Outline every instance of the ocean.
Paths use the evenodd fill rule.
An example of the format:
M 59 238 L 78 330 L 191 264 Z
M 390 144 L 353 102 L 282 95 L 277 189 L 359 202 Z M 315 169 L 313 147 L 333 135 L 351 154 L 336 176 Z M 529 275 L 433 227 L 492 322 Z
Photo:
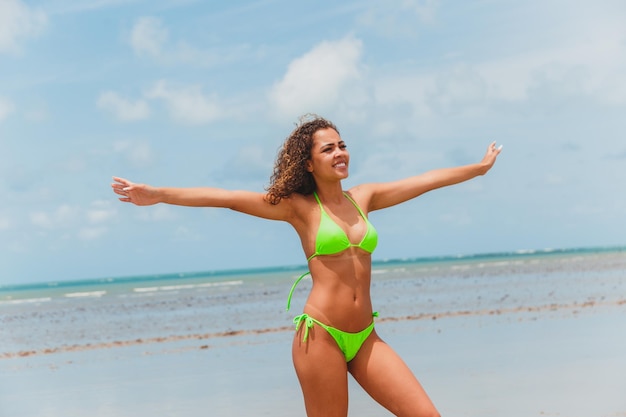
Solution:
M 307 269 L 303 266 L 184 273 L 0 286 L 0 416 L 81 416 L 206 415 L 235 416 L 255 410 L 256 415 L 305 415 L 289 355 L 293 329 L 292 318 L 301 312 L 311 281 L 305 278 L 295 291 L 290 312 L 285 311 L 286 297 L 294 280 Z M 626 370 L 626 334 L 626 247 L 532 251 L 379 261 L 373 264 L 372 295 L 379 333 L 408 357 L 408 363 L 436 375 L 467 375 L 467 369 L 454 368 L 440 357 L 459 358 L 470 353 L 456 352 L 451 346 L 474 346 L 468 352 L 486 351 L 486 356 L 465 358 L 481 369 L 497 369 L 489 359 L 505 368 L 512 364 L 487 349 L 499 344 L 512 348 L 498 337 L 507 337 L 518 346 L 520 335 L 537 333 L 526 342 L 538 352 L 547 352 L 561 340 L 542 346 L 556 336 L 577 338 L 604 329 L 596 347 L 613 362 L 593 363 L 594 369 Z M 603 409 L 593 410 L 595 416 L 626 416 L 626 376 L 603 376 L 620 394 L 602 391 Z M 361 416 L 387 415 L 354 387 L 357 403 L 350 407 Z M 532 415 L 583 415 L 537 406 Z M 503 412 L 502 406 L 477 410 L 482 415 L 524 415 Z M 550 368 L 556 366 L 546 357 L 531 359 L 556 378 Z M 439 383 L 450 388 L 450 382 L 431 375 L 437 400 Z M 206 414 L 203 404 L 210 398 L 215 410 Z M 164 398 L 160 390 L 176 390 L 176 396 Z M 480 395 L 467 399 L 467 393 L 460 396 L 467 401 L 480 404 Z M 445 408 L 445 397 L 443 409 L 462 416 L 465 409 Z M 198 386 L 211 386 L 214 398 Z M 573 354 L 560 350 L 561 360 Z M 576 340 L 582 348 L 589 339 Z M 276 398 L 286 398 L 278 408 Z M 511 387 L 511 399 L 519 388 Z M 126 385 L 134 397 L 121 389 Z M 220 384 L 211 378 L 220 374 Z M 473 370 L 479 380 L 485 376 Z M 571 361 L 582 359 L 574 354 Z

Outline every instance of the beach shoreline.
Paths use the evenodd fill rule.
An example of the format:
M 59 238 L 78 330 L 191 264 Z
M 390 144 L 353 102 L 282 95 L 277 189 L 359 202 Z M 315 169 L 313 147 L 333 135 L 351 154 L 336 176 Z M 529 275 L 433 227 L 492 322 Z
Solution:
M 284 416 L 305 415 L 301 394 L 291 362 L 292 314 L 284 312 L 285 292 L 294 278 L 291 273 L 273 280 L 254 279 L 235 285 L 191 287 L 181 280 L 179 289 L 124 292 L 115 296 L 59 297 L 55 301 L 5 304 L 0 307 L 3 337 L 0 343 L 0 415 L 10 417 L 77 417 L 220 416 L 261 415 Z M 376 331 L 407 361 L 443 415 L 509 417 L 615 417 L 626 416 L 626 296 L 626 252 L 550 257 L 543 259 L 484 259 L 465 262 L 387 265 L 375 270 L 372 292 L 376 309 L 382 314 L 376 320 Z M 391 415 L 370 399 L 354 381 L 350 379 L 350 415 L 368 417 Z M 294 312 L 303 304 L 309 283 L 303 283 L 294 297 Z M 158 288 L 147 285 L 135 288 Z

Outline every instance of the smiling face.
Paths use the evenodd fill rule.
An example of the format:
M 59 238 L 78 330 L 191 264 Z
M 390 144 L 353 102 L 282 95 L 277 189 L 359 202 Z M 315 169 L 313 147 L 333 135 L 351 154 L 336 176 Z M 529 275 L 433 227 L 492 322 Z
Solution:
M 348 177 L 349 153 L 346 148 L 346 144 L 341 138 L 337 131 L 331 128 L 325 128 L 315 132 L 313 136 L 313 143 L 311 149 L 311 158 L 307 164 L 307 170 L 312 173 L 316 183 L 323 181 L 331 181 L 344 179 Z

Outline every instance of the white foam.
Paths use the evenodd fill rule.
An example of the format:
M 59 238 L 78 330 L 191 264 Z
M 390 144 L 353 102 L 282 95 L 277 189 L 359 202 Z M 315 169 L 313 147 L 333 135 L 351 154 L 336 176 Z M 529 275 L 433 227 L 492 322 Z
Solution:
M 66 297 L 74 298 L 81 297 L 100 297 L 106 294 L 107 292 L 103 290 L 99 290 L 97 291 L 81 292 L 67 293 L 63 295 Z
M 201 288 L 212 287 L 227 286 L 240 285 L 244 282 L 238 279 L 237 281 L 229 281 L 212 283 L 192 284 L 168 285 L 164 286 L 142 287 L 133 288 L 133 291 L 141 293 L 163 291 L 177 291 L 183 289 L 188 289 Z
M 39 298 L 23 299 L 12 300 L 0 301 L 0 304 L 14 304 L 35 303 L 39 303 L 51 301 L 51 297 L 43 297 Z

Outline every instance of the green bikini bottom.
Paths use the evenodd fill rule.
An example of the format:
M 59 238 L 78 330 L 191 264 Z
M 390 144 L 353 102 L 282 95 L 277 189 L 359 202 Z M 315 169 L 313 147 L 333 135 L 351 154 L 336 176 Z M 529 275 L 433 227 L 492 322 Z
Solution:
M 326 330 L 335 340 L 340 349 L 344 355 L 347 362 L 351 361 L 356 355 L 364 342 L 374 329 L 374 321 L 365 329 L 356 333 L 345 332 L 325 324 L 309 316 L 308 314 L 304 313 L 294 318 L 293 321 L 296 325 L 296 332 L 304 321 L 306 327 L 304 333 L 303 342 L 306 342 L 309 334 L 309 329 L 313 327 L 314 323 Z M 372 317 L 378 317 L 378 312 L 373 312 Z

